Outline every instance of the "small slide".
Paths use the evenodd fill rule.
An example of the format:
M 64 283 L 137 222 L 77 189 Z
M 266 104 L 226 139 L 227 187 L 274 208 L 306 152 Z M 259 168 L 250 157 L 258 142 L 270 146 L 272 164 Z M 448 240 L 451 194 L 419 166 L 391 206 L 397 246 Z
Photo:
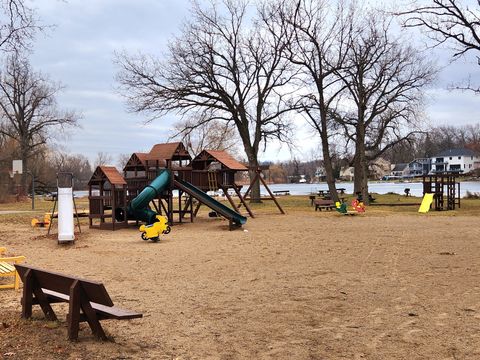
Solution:
M 219 202 L 209 196 L 204 192 L 193 185 L 189 183 L 175 177 L 175 186 L 198 200 L 199 201 L 204 204 L 235 224 L 239 226 L 246 224 L 247 218 L 239 214 L 235 211 Z
M 142 190 L 140 194 L 129 203 L 127 209 L 127 215 L 128 219 L 139 220 L 152 225 L 155 221 L 158 214 L 149 208 L 149 203 L 167 188 L 170 182 L 170 172 L 167 170 L 163 170 L 150 184 Z
M 419 208 L 418 212 L 423 213 L 427 213 L 430 209 L 430 207 L 433 201 L 433 198 L 434 194 L 432 193 L 425 193 L 421 204 Z

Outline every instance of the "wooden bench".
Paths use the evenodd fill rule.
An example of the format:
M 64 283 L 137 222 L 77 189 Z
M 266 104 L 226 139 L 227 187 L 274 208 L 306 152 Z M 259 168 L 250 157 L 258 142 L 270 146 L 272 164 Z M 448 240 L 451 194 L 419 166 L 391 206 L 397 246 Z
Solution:
M 290 194 L 289 190 L 276 190 L 278 191 L 273 191 L 273 194 L 278 196 L 281 195 L 290 195 Z
M 107 339 L 99 320 L 109 319 L 124 320 L 128 319 L 141 318 L 143 314 L 115 307 L 103 284 L 98 282 L 83 279 L 48 271 L 22 264 L 14 264 L 24 284 L 22 300 L 22 318 L 28 318 L 32 317 L 32 305 L 40 305 L 47 319 L 51 321 L 56 321 L 57 317 L 50 304 L 54 303 L 65 302 L 69 303 L 69 311 L 67 316 L 68 338 L 72 340 L 78 339 L 79 322 L 88 322 L 94 336 L 103 340 Z
M 335 206 L 332 200 L 318 199 L 316 200 L 314 200 L 315 210 L 315 211 L 324 209 L 327 210 L 331 210 L 335 208 Z
M 0 289 L 13 289 L 17 290 L 19 287 L 19 282 L 20 280 L 17 272 L 14 266 L 14 264 L 22 262 L 25 260 L 25 256 L 15 256 L 13 257 L 0 257 L 0 277 L 13 278 L 11 283 L 5 284 L 0 284 Z M 0 255 L 2 256 L 6 252 L 6 248 L 0 246 Z

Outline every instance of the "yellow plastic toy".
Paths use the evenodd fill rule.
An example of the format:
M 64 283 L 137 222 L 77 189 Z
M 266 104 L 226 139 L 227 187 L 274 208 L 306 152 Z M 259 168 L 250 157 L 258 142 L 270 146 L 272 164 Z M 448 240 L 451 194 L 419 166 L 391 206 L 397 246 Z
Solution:
M 144 241 L 151 240 L 155 242 L 159 241 L 160 234 L 166 234 L 170 233 L 171 229 L 167 222 L 167 218 L 163 216 L 157 215 L 156 217 L 157 221 L 152 224 L 148 225 L 141 225 L 138 230 L 142 232 L 141 237 Z
M 0 277 L 13 277 L 14 279 L 12 283 L 0 285 L 0 289 L 9 289 L 9 288 L 17 290 L 19 287 L 19 281 L 20 279 L 18 273 L 15 268 L 13 264 L 19 263 L 25 260 L 25 256 L 17 256 L 13 257 L 0 257 Z M 6 248 L 0 246 L 0 256 L 6 252 Z
M 33 218 L 31 222 L 31 226 L 34 227 L 45 227 L 49 226 L 51 219 L 51 214 L 49 213 L 45 213 L 43 221 L 41 221 L 37 218 Z

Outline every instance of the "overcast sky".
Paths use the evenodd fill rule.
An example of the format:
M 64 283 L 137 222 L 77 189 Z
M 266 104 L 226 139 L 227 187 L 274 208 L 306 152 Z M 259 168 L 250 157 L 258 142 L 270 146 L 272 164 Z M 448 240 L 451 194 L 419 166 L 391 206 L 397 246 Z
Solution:
M 35 0 L 34 5 L 43 24 L 56 24 L 55 28 L 37 36 L 31 60 L 35 69 L 49 75 L 52 80 L 60 82 L 66 87 L 58 98 L 61 107 L 77 110 L 83 114 L 81 129 L 75 129 L 67 139 L 59 142 L 67 152 L 85 154 L 92 162 L 99 151 L 110 154 L 116 163 L 119 154 L 150 150 L 153 144 L 168 141 L 174 117 L 166 117 L 149 125 L 142 125 L 146 115 L 127 113 L 123 100 L 115 91 L 115 76 L 117 69 L 113 61 L 115 51 L 141 52 L 162 55 L 171 36 L 181 31 L 182 21 L 188 17 L 190 4 L 189 0 L 88 0 L 70 0 L 66 1 L 48 0 Z M 480 83 L 480 67 L 471 59 L 457 62 L 443 70 L 436 84 L 429 92 L 426 115 L 433 124 L 474 124 L 480 121 L 479 97 L 471 94 L 447 91 L 448 84 L 460 82 L 470 73 L 473 82 Z M 309 159 L 318 142 L 316 138 L 307 136 L 308 129 L 304 129 L 297 142 L 302 144 L 294 155 L 300 159 Z M 288 148 L 273 144 L 261 156 L 261 160 L 287 160 L 292 156 Z M 436 55 L 440 66 L 447 65 L 447 57 L 444 52 Z

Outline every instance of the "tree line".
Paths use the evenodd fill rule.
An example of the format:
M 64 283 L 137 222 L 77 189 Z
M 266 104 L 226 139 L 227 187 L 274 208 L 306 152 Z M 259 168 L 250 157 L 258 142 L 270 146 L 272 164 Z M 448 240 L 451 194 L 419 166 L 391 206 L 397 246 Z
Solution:
M 402 163 L 408 163 L 415 159 L 422 158 L 431 158 L 445 150 L 452 149 L 465 148 L 480 153 L 480 124 L 475 125 L 453 126 L 440 126 L 431 128 L 428 132 L 416 134 L 407 141 L 398 143 L 383 154 L 382 158 L 393 164 Z M 296 158 L 286 161 L 269 162 L 270 169 L 267 175 L 267 180 L 276 183 L 283 183 L 298 182 L 303 174 L 307 181 L 318 181 L 318 169 L 323 175 L 324 163 L 320 153 L 312 153 L 307 160 L 300 161 Z M 334 179 L 340 179 L 341 168 L 350 167 L 353 163 L 353 154 L 343 153 L 333 151 L 331 155 Z M 369 175 L 371 179 L 372 174 Z

